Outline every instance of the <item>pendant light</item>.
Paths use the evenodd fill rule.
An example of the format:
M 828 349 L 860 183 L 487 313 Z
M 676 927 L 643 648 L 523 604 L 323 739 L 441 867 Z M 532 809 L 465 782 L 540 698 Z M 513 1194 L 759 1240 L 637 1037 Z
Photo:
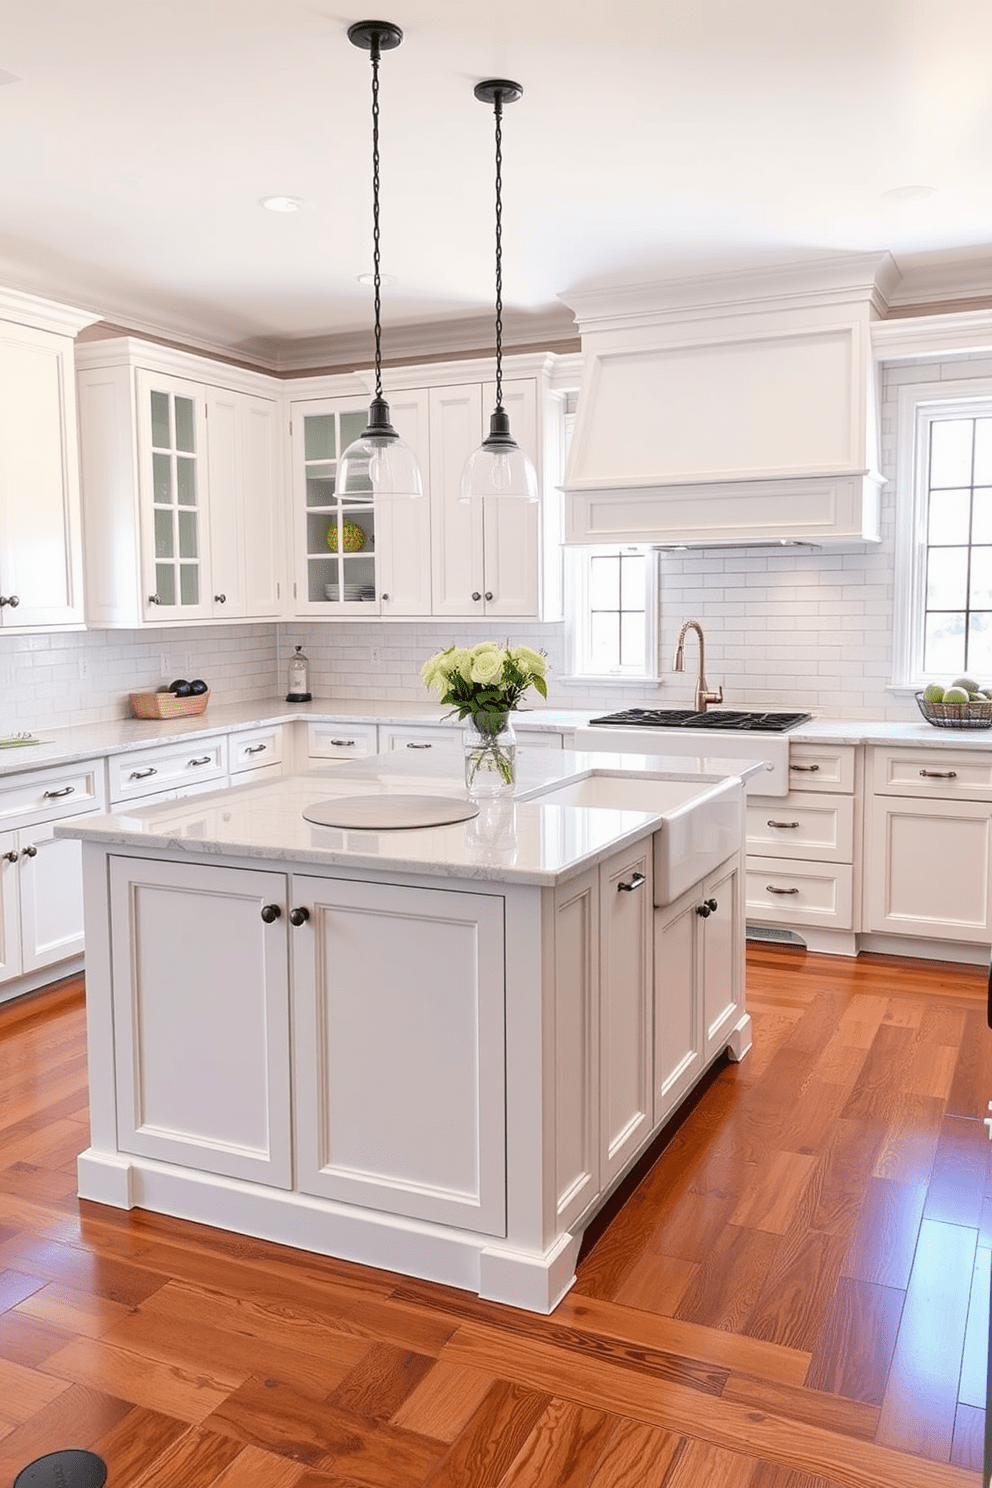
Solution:
M 512 436 L 508 416 L 502 404 L 502 125 L 503 105 L 518 100 L 522 95 L 522 88 L 518 83 L 503 79 L 490 79 L 478 83 L 474 89 L 474 97 L 493 106 L 495 125 L 495 145 L 496 345 L 496 405 L 491 415 L 489 435 L 466 463 L 461 477 L 460 500 L 464 502 L 493 498 L 502 500 L 517 499 L 534 502 L 538 500 L 537 475 L 531 462 Z
M 375 339 L 375 395 L 370 405 L 367 425 L 361 436 L 343 452 L 338 463 L 336 489 L 339 496 L 362 499 L 386 497 L 420 497 L 423 493 L 422 479 L 415 455 L 391 424 L 388 404 L 382 395 L 381 362 L 381 290 L 379 200 L 379 66 L 381 52 L 399 47 L 403 34 L 399 27 L 384 21 L 361 21 L 350 26 L 347 35 L 353 45 L 369 51 L 372 70 L 373 215 Z

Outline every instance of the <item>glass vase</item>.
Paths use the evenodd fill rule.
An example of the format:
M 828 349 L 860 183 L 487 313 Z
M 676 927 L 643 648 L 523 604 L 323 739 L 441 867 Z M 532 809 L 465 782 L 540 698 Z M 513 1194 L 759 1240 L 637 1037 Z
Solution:
M 466 788 L 470 797 L 477 798 L 513 795 L 516 776 L 516 739 L 510 711 L 490 714 L 470 715 L 465 719 L 464 744 Z

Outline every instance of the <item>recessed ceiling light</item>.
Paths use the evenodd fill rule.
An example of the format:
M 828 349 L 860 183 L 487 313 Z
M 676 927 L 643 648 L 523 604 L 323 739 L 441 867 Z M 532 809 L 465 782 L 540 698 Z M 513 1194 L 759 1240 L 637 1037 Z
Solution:
M 901 187 L 888 189 L 882 193 L 882 201 L 897 203 L 904 203 L 925 200 L 935 194 L 936 188 L 926 185 L 906 185 Z
M 285 195 L 273 195 L 260 200 L 259 205 L 270 211 L 278 213 L 297 213 L 308 209 L 313 205 L 304 199 Z
M 375 276 L 373 272 L 367 272 L 356 276 L 358 282 L 365 286 L 374 286 L 375 282 Z M 397 276 L 383 273 L 380 273 L 380 286 L 393 285 L 398 282 Z

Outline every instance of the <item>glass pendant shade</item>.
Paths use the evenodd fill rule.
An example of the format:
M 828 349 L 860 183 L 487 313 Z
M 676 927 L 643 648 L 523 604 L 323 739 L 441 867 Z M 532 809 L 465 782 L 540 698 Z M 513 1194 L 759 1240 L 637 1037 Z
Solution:
M 463 502 L 486 499 L 538 501 L 538 485 L 536 472 L 532 463 L 510 433 L 508 417 L 503 409 L 497 408 L 491 416 L 489 436 L 468 460 L 462 472 L 459 499 Z
M 390 424 L 388 403 L 382 397 L 375 397 L 370 406 L 369 421 L 361 436 L 346 448 L 339 459 L 336 477 L 336 491 L 339 497 L 363 499 L 416 498 L 423 496 L 422 476 L 415 455 Z

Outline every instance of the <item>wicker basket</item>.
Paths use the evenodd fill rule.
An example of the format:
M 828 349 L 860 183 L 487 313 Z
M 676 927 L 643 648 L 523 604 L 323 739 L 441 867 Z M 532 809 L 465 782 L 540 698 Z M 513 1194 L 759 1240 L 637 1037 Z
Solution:
M 927 722 L 937 727 L 964 729 L 987 729 L 992 727 L 992 700 L 974 701 L 963 703 L 928 702 L 924 698 L 922 692 L 917 692 L 915 696 L 920 710 Z
M 207 706 L 210 694 L 208 689 L 204 694 L 182 697 L 167 691 L 130 693 L 130 700 L 135 716 L 144 719 L 168 719 L 202 714 Z

